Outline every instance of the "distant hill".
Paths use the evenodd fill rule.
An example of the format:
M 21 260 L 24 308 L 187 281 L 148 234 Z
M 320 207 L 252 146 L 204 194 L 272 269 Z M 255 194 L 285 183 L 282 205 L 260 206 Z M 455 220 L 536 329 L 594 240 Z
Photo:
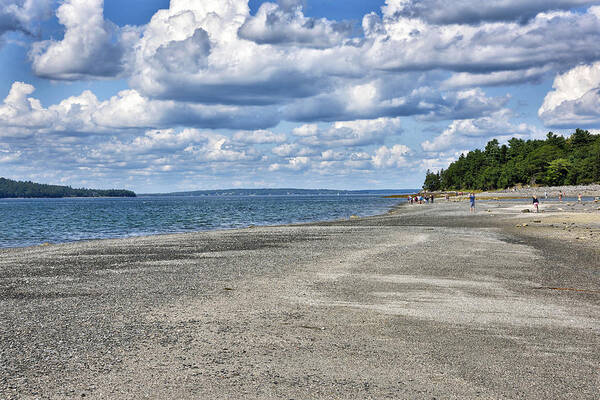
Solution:
M 0 178 L 0 198 L 51 198 L 74 197 L 136 197 L 135 193 L 129 190 L 113 189 L 108 190 L 86 189 L 74 189 L 68 186 L 51 185 L 34 183 L 29 181 L 16 181 L 4 178 Z
M 412 193 L 419 190 L 406 189 L 394 190 L 395 189 L 379 190 L 353 190 L 309 189 L 281 188 L 274 189 L 267 188 L 261 189 L 235 189 L 213 190 L 205 190 L 155 194 L 144 194 L 144 196 L 277 196 L 300 195 L 377 195 L 398 194 L 407 193 Z

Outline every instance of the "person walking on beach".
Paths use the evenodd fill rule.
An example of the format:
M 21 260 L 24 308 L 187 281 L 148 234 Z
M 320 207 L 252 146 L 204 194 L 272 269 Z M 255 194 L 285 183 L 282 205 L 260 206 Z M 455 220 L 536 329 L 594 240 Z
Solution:
M 560 190 L 559 193 L 558 198 L 559 202 L 562 202 L 562 193 Z
M 539 211 L 539 201 L 536 195 L 533 195 L 533 206 L 535 210 L 536 213 L 540 212 Z
M 581 203 L 582 201 L 582 197 L 581 193 L 578 193 L 578 203 Z
M 470 206 L 470 212 L 474 212 L 475 210 L 475 195 L 472 191 L 469 196 Z

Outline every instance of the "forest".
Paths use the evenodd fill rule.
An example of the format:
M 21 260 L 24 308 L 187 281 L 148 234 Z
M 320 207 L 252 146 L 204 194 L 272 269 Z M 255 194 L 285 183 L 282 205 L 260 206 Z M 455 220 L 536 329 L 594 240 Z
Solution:
M 427 171 L 423 189 L 428 191 L 449 190 L 482 190 L 503 189 L 518 185 L 538 185 L 553 186 L 587 184 L 600 182 L 600 135 L 595 135 L 586 130 L 576 129 L 576 131 L 566 138 L 549 131 L 545 140 L 525 140 L 512 137 L 507 144 L 500 145 L 497 139 L 489 141 L 483 150 L 477 149 L 461 155 L 458 159 L 450 164 L 447 169 L 436 172 Z
M 73 197 L 137 197 L 133 191 L 118 189 L 102 190 L 90 189 L 74 189 L 68 186 L 51 185 L 34 183 L 29 181 L 16 181 L 4 178 L 0 178 L 0 198 L 50 198 Z

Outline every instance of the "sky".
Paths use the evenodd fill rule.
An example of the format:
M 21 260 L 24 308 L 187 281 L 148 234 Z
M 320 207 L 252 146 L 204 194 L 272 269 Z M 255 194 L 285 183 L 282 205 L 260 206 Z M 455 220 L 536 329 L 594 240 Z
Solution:
M 445 168 L 459 156 L 496 138 L 503 144 L 510 138 L 541 139 L 550 131 L 566 136 L 578 127 L 596 132 L 600 125 L 600 1 L 575 0 L 315 0 L 0 0 L 0 176 L 12 179 L 93 188 L 125 188 L 141 193 L 233 188 L 271 188 L 392 189 L 421 187 L 426 171 Z

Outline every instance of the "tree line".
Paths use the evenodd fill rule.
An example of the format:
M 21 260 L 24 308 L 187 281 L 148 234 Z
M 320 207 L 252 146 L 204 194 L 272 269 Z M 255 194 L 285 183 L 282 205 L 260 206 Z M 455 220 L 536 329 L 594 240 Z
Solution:
M 447 169 L 436 172 L 427 171 L 423 189 L 431 191 L 444 190 L 483 190 L 502 189 L 518 185 L 536 184 L 551 186 L 586 184 L 600 182 L 600 135 L 595 135 L 586 130 L 578 129 L 567 138 L 549 132 L 544 140 L 524 140 L 512 137 L 507 144 L 500 145 L 497 139 L 489 141 L 483 150 L 477 149 L 461 155 L 458 159 L 450 164 Z
M 81 189 L 74 189 L 69 186 L 64 186 L 40 184 L 29 181 L 16 181 L 4 178 L 0 178 L 0 198 L 51 198 L 74 197 L 137 197 L 133 191 L 118 189 L 101 190 L 80 188 Z

